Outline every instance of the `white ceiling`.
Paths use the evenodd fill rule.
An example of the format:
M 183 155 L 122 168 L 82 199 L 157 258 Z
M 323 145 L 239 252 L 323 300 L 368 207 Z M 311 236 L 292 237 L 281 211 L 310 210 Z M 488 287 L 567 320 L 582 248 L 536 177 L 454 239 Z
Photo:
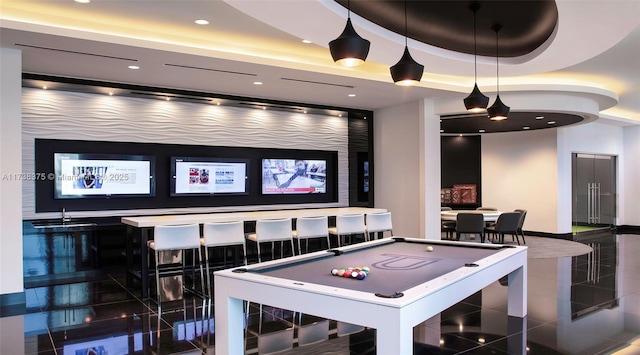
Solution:
M 473 86 L 473 57 L 410 41 L 409 46 L 413 57 L 426 67 L 422 82 L 416 87 L 398 87 L 392 83 L 388 68 L 396 62 L 402 53 L 404 38 L 351 14 L 358 34 L 372 42 L 369 56 L 364 66 L 343 69 L 332 62 L 327 43 L 339 35 L 345 24 L 346 10 L 332 0 L 171 0 L 92 1 L 87 5 L 68 0 L 3 0 L 0 4 L 0 43 L 2 47 L 20 49 L 23 56 L 23 71 L 33 73 L 280 100 L 322 105 L 372 110 L 424 98 L 459 100 L 459 112 L 465 111 L 462 102 Z M 525 57 L 500 60 L 500 89 L 503 99 L 510 92 L 572 92 L 599 96 L 601 119 L 616 124 L 640 124 L 640 0 L 556 0 L 560 20 L 555 35 L 537 52 Z M 482 92 L 495 99 L 495 57 L 478 57 L 478 82 Z M 195 19 L 207 19 L 211 23 L 205 26 L 195 25 Z M 131 63 L 140 66 L 139 70 L 126 69 Z M 302 44 L 302 39 L 312 40 L 312 44 Z M 259 80 L 263 85 L 252 85 Z

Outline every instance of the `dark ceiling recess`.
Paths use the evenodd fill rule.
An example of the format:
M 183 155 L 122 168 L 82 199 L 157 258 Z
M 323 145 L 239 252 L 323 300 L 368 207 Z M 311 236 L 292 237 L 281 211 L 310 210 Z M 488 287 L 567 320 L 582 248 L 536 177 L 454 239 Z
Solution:
M 495 57 L 495 33 L 490 27 L 497 22 L 503 25 L 500 35 L 500 57 L 517 57 L 530 53 L 543 44 L 553 33 L 558 21 L 558 12 L 555 0 L 538 0 L 534 1 L 477 1 L 481 7 L 477 14 L 477 55 Z M 470 1 L 448 0 L 450 1 L 407 1 L 407 9 L 408 37 L 427 44 L 453 51 L 474 54 L 473 21 L 473 14 L 469 9 Z M 404 35 L 405 31 L 404 2 L 396 0 L 351 0 L 350 5 L 352 12 L 393 32 Z M 335 0 L 346 8 L 348 0 Z
M 544 113 L 536 112 L 510 112 L 509 119 L 500 121 L 491 121 L 485 113 L 475 114 L 445 115 L 441 116 L 441 134 L 474 134 L 535 130 L 560 127 L 575 124 L 581 122 L 584 118 L 578 115 L 548 112 Z

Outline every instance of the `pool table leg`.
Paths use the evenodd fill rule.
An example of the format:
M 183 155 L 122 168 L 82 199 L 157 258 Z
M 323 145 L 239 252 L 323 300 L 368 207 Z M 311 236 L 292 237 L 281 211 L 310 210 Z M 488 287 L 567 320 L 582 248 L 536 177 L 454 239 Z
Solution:
M 244 354 L 244 331 L 243 300 L 230 297 L 224 292 L 225 288 L 222 287 L 223 281 L 219 278 L 215 278 L 216 290 L 214 294 L 215 326 L 215 350 L 216 354 Z
M 523 266 L 509 273 L 508 278 L 508 315 L 516 317 L 525 317 L 527 314 L 527 265 L 525 261 Z
M 394 315 L 388 314 L 385 316 L 381 315 L 385 321 L 380 322 L 379 326 L 376 330 L 376 354 L 413 354 L 413 327 L 405 319 L 404 323 L 400 314 L 396 311 Z

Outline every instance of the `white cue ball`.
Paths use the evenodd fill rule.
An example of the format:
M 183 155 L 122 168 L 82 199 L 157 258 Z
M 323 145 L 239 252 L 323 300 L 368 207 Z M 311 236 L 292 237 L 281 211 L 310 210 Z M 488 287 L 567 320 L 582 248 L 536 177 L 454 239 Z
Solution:
M 432 252 L 433 251 L 433 247 L 431 246 L 429 246 L 425 249 L 429 252 Z

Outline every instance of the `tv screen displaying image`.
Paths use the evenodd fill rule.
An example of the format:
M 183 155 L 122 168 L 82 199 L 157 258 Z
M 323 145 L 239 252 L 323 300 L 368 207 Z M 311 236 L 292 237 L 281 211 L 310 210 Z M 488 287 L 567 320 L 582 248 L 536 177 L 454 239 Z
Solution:
M 112 197 L 155 196 L 155 182 L 154 178 L 155 158 L 151 156 L 129 155 L 116 155 L 69 153 L 54 153 L 55 185 L 54 197 L 58 199 L 94 197 Z
M 190 157 L 172 157 L 171 171 L 171 196 L 190 195 L 241 194 L 248 194 L 248 160 L 238 159 L 208 158 Z
M 262 194 L 322 194 L 326 193 L 326 170 L 327 164 L 326 160 L 279 159 L 262 159 L 263 170 L 262 179 Z

